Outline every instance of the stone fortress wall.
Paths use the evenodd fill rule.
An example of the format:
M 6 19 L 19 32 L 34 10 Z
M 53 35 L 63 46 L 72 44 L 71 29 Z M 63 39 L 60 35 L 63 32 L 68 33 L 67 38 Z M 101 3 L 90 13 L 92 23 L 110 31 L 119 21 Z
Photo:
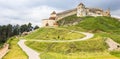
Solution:
M 80 3 L 77 7 L 72 9 L 68 10 L 58 13 L 57 13 L 54 11 L 52 12 L 49 19 L 43 19 L 43 23 L 42 21 L 43 28 L 44 27 L 48 26 L 53 27 L 51 26 L 55 27 L 59 25 L 57 22 L 58 21 L 68 16 L 70 16 L 76 14 L 77 17 L 92 16 L 95 16 L 93 17 L 100 16 L 112 16 L 110 14 L 110 10 L 109 9 L 105 11 L 101 10 L 103 9 L 95 8 L 88 8 L 82 3 Z
M 72 15 L 77 14 L 77 8 L 75 8 L 73 9 L 64 11 L 64 12 L 57 13 L 56 21 L 57 20 L 59 20 L 65 17 Z
M 65 17 L 76 14 L 78 17 L 89 16 L 96 16 L 94 17 L 99 16 L 110 16 L 110 10 L 109 9 L 105 11 L 101 10 L 103 9 L 95 8 L 90 8 L 84 7 L 86 6 L 82 3 L 80 3 L 76 8 L 69 10 L 64 11 L 56 14 L 57 15 L 56 19 L 57 21 Z

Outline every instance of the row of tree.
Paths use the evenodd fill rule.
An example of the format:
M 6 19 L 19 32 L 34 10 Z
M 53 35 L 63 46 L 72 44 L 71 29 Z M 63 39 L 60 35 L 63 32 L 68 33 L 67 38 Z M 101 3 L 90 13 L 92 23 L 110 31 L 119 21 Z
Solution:
M 9 38 L 16 35 L 20 35 L 24 32 L 28 32 L 36 29 L 40 27 L 37 26 L 33 27 L 31 23 L 27 24 L 26 24 L 19 26 L 21 25 L 16 24 L 18 25 L 10 25 L 12 24 L 4 25 L 0 26 L 0 43 L 3 43 Z

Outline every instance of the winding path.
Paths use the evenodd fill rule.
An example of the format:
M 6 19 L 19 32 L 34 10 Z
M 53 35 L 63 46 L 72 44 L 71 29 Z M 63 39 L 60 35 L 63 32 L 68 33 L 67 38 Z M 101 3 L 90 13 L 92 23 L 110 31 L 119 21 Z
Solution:
M 25 45 L 24 42 L 27 41 L 31 41 L 44 42 L 73 42 L 86 40 L 91 38 L 95 35 L 91 33 L 82 32 L 76 31 L 73 32 L 76 32 L 81 33 L 85 35 L 87 35 L 83 38 L 74 40 L 20 40 L 18 43 L 18 45 L 24 50 L 22 51 L 26 51 L 25 52 L 29 57 L 29 59 L 40 59 L 39 54 L 40 53 L 38 53 Z
M 28 55 L 29 59 L 41 59 L 39 57 L 39 53 L 26 46 L 24 43 L 26 40 L 20 40 L 18 43 L 18 44 L 27 55 Z
M 30 41 L 43 42 L 73 42 L 86 40 L 91 38 L 95 35 L 91 33 L 80 32 L 76 31 L 73 32 L 81 33 L 85 35 L 85 37 L 79 39 L 69 40 L 35 40 L 37 39 L 33 40 L 28 40 L 26 41 Z

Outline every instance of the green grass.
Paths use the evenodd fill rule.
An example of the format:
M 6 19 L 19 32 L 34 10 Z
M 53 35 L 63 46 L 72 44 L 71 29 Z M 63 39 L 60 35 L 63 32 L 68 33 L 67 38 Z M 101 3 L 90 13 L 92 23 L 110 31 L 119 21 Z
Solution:
M 58 21 L 58 23 L 60 26 L 64 25 L 62 26 L 66 25 L 71 24 L 75 22 L 79 22 L 81 19 L 81 18 L 76 16 L 76 14 L 69 16 L 62 19 Z
M 116 34 L 117 33 L 113 33 L 101 32 L 97 32 L 99 33 L 95 33 L 98 37 L 98 35 L 104 37 L 108 37 L 112 39 L 118 43 L 120 43 L 120 35 Z
M 19 47 L 17 43 L 19 40 L 17 38 L 13 37 L 14 38 L 10 38 L 7 43 L 11 44 L 10 45 L 9 49 L 10 47 L 10 49 L 8 53 L 2 58 L 4 59 L 28 59 L 27 54 L 26 56 L 25 51 L 24 53 L 20 47 Z
M 111 51 L 110 54 L 120 58 L 120 51 Z
M 55 53 L 52 52 L 46 53 L 41 54 L 40 58 L 41 56 L 41 59 L 120 59 L 112 55 L 105 51 L 106 52 L 96 52 L 92 53 L 86 52 L 75 53 L 67 55 L 63 54 Z
M 42 52 L 40 56 L 42 59 L 117 59 L 120 58 L 120 52 L 119 51 L 111 51 L 111 52 L 107 51 L 108 47 L 107 44 L 105 43 L 105 39 L 104 39 L 105 37 L 109 37 L 112 38 L 113 40 L 119 43 L 120 43 L 120 22 L 116 19 L 115 18 L 111 18 L 111 17 L 91 17 L 92 16 L 82 17 L 82 18 L 81 17 L 76 17 L 76 15 L 72 15 L 73 16 L 65 17 L 65 18 L 63 18 L 62 20 L 58 21 L 59 24 L 61 25 L 60 28 L 66 28 L 61 30 L 61 29 L 58 28 L 57 29 L 53 29 L 53 28 L 42 28 L 35 32 L 29 35 L 28 35 L 25 38 L 28 38 L 31 39 L 31 38 L 36 38 L 36 39 L 44 39 L 47 40 L 49 37 L 51 39 L 55 38 L 55 39 L 58 39 L 59 36 L 59 40 L 61 40 L 61 37 L 62 39 L 69 40 L 68 38 L 63 37 L 63 36 L 66 36 L 67 37 L 66 33 L 69 33 L 70 31 L 69 30 L 84 31 L 84 32 L 91 32 L 95 34 L 95 37 L 89 40 L 86 40 L 86 41 L 80 41 L 80 42 L 71 42 L 71 43 L 68 43 L 66 42 L 66 43 L 51 43 L 49 42 L 48 44 L 47 42 L 30 42 L 28 41 L 28 42 L 25 42 L 26 45 L 35 50 L 39 52 Z M 65 25 L 73 24 L 74 22 L 78 22 L 79 23 L 73 26 L 64 26 Z M 76 38 L 75 37 L 71 37 L 71 36 L 75 36 L 70 34 L 68 34 L 71 35 L 71 36 L 68 36 L 68 37 L 71 37 L 70 39 Z M 37 38 L 36 35 L 39 35 L 39 37 Z M 62 36 L 62 34 L 65 34 Z M 41 38 L 41 37 L 44 37 L 44 38 Z M 48 34 L 48 36 L 46 36 Z M 41 36 L 42 34 L 43 36 Z M 65 30 L 68 29 L 68 30 Z M 64 31 L 61 31 L 64 30 Z M 79 22 L 79 21 L 81 21 Z M 37 34 L 36 33 L 37 32 Z M 56 35 L 56 34 L 58 34 Z M 55 33 L 55 34 L 54 33 Z M 72 33 L 73 34 L 73 33 Z M 40 36 L 41 36 L 41 37 Z M 54 37 L 53 37 L 54 36 Z M 98 52 L 98 53 L 97 52 Z
M 112 33 L 120 34 L 120 22 L 118 21 L 119 20 L 111 17 L 102 17 L 104 16 L 94 17 L 90 16 L 84 17 L 78 17 L 75 15 L 70 15 L 72 16 L 65 17 L 65 18 L 58 21 L 59 24 L 62 24 L 64 20 L 65 22 L 63 23 L 67 24 L 68 24 L 72 22 L 74 23 L 75 20 L 76 22 L 77 20 L 78 24 L 75 25 L 74 28 L 78 28 L 79 27 L 85 30 L 92 31 L 93 32 L 102 31 Z M 78 23 L 77 19 L 78 21 L 78 19 L 82 21 L 79 21 Z M 70 28 L 74 26 L 69 26 Z
M 66 27 L 62 26 L 61 27 L 74 30 L 80 31 L 91 32 L 96 34 L 97 32 L 97 34 L 102 36 L 103 37 L 109 37 L 113 39 L 115 41 L 119 43 L 120 43 L 120 23 L 117 19 L 110 17 L 93 17 L 89 16 L 85 17 L 79 18 L 82 19 L 78 24 L 74 26 L 70 26 Z M 67 17 L 66 18 L 66 19 L 63 19 L 57 22 L 62 23 L 61 21 L 66 20 L 69 24 L 70 20 L 68 20 L 70 17 L 72 20 L 71 16 Z M 73 19 L 77 19 L 80 17 L 73 17 Z
M 120 23 L 117 19 L 109 17 L 90 17 L 88 18 L 84 18 L 84 20 L 83 20 L 78 24 L 75 26 L 81 27 L 88 30 L 92 30 L 94 32 L 98 31 L 102 31 L 112 33 L 116 32 L 115 33 L 120 32 Z M 120 34 L 120 33 L 119 33 L 119 34 Z
M 3 46 L 3 43 L 0 42 L 0 50 Z
M 58 28 L 41 28 L 36 31 L 24 37 L 27 39 L 36 40 L 34 39 L 39 40 L 67 40 L 78 39 L 84 37 L 84 35 L 80 33 L 75 32 L 71 32 L 70 30 Z
M 100 58 L 105 59 L 110 59 L 110 58 L 114 59 L 118 59 L 117 56 L 115 56 L 107 51 L 108 46 L 106 44 L 102 37 L 101 37 L 97 35 L 95 35 L 95 37 L 85 41 L 76 42 L 66 43 L 52 43 L 48 42 L 50 43 L 44 42 L 45 43 L 41 42 L 28 42 L 30 41 L 25 42 L 26 45 L 35 50 L 39 52 L 41 52 L 40 58 L 41 57 L 43 59 L 82 59 L 80 58 L 87 59 L 85 58 L 92 59 L 98 59 L 96 58 L 102 59 Z
M 95 37 L 89 40 L 83 41 L 78 42 L 80 41 L 77 42 L 72 42 L 58 43 L 44 42 L 33 42 L 29 41 L 25 42 L 26 45 L 40 52 L 44 52 L 42 51 L 47 52 L 53 52 L 64 53 L 62 54 L 67 53 L 68 54 L 69 53 L 83 51 L 91 52 L 98 51 L 103 51 L 108 48 L 107 47 L 107 46 L 104 41 L 102 37 L 96 36 L 98 37 Z M 72 48 L 73 50 L 74 51 L 71 50 Z

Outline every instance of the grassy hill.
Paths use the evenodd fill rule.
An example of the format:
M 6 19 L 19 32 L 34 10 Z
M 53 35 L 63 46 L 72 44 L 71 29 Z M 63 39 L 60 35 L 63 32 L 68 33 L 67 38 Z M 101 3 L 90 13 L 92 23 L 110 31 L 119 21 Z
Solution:
M 25 42 L 26 45 L 35 50 L 39 52 L 42 52 L 40 56 L 41 57 L 43 58 L 41 59 L 47 59 L 45 58 L 50 59 L 62 59 L 60 58 L 64 59 L 67 58 L 71 59 L 75 59 L 86 58 L 86 54 L 88 59 L 88 57 L 91 58 L 96 58 L 100 57 L 103 58 L 110 57 L 108 58 L 113 57 L 115 56 L 113 56 L 108 52 L 106 52 L 106 51 L 108 47 L 105 43 L 102 37 L 97 36 L 89 40 L 77 42 L 66 43 L 68 42 L 64 43 L 57 43 L 43 42 L 28 42 L 30 41 Z M 92 57 L 95 55 L 96 55 L 96 57 Z M 106 53 L 108 54 L 103 54 Z
M 105 42 L 105 37 L 109 37 L 113 39 L 115 41 L 119 43 L 120 43 L 120 23 L 117 19 L 109 17 L 93 17 L 89 16 L 85 17 L 77 17 L 76 15 L 72 15 L 67 17 L 66 17 L 58 21 L 60 27 L 56 28 L 48 28 L 50 27 L 43 28 L 39 28 L 39 29 L 34 31 L 28 35 L 27 35 L 22 38 L 25 38 L 27 40 L 72 40 L 85 37 L 85 35 L 75 32 L 71 32 L 71 30 L 79 31 L 88 32 L 94 33 L 95 35 L 94 37 L 88 40 L 76 42 L 66 42 L 62 43 L 56 42 L 58 43 L 48 42 L 38 42 L 26 41 L 25 44 L 31 48 L 39 52 L 40 54 L 41 59 L 119 59 L 120 57 L 120 51 L 108 51 L 108 46 Z M 9 40 L 8 43 L 10 43 L 10 52 L 2 59 L 7 59 L 11 58 L 16 59 L 26 59 L 28 58 L 24 52 L 20 48 L 17 44 L 18 41 L 20 41 L 16 38 L 13 38 Z
M 119 59 L 120 55 L 120 52 L 118 51 L 114 51 L 110 52 L 106 49 L 108 49 L 107 43 L 106 45 L 104 37 L 109 37 L 113 39 L 115 41 L 119 43 L 120 43 L 120 23 L 117 19 L 109 17 L 93 17 L 89 16 L 85 17 L 76 17 L 76 15 L 73 15 L 66 17 L 61 20 L 60 20 L 57 22 L 61 25 L 60 26 L 59 28 L 43 28 L 39 29 L 36 31 L 24 37 L 29 40 L 34 39 L 42 39 L 46 40 L 50 39 L 69 40 L 75 38 L 80 38 L 84 36 L 78 33 L 71 33 L 70 30 L 82 31 L 87 32 L 91 32 L 95 34 L 95 37 L 92 38 L 88 40 L 84 41 L 77 42 L 65 43 L 59 43 L 37 42 L 28 42 L 30 41 L 25 42 L 26 45 L 35 50 L 39 52 L 42 52 L 40 56 L 43 59 L 83 59 L 81 58 L 88 59 L 99 59 L 97 58 L 104 59 L 111 59 L 109 58 L 115 59 Z M 68 34 L 69 33 L 71 34 Z
M 70 30 L 59 28 L 41 28 L 32 33 L 24 37 L 29 40 L 67 40 L 78 39 L 84 37 L 84 35 L 76 32 L 71 32 Z
M 88 16 L 84 17 L 77 17 L 76 15 L 73 15 L 66 17 L 58 21 L 58 22 L 62 27 L 62 23 L 64 25 L 74 24 L 72 23 L 79 22 L 74 26 L 79 27 L 80 27 L 84 29 L 89 30 L 97 31 L 98 29 L 98 31 L 111 32 L 111 31 L 114 32 L 112 31 L 116 32 L 120 32 L 120 23 L 118 19 L 110 17 L 105 17 L 101 16 L 97 17 Z
M 109 17 L 85 17 L 87 18 L 83 18 L 85 19 L 80 22 L 78 22 L 80 23 L 75 26 L 81 27 L 88 30 L 98 31 L 111 32 L 109 33 L 113 32 L 117 33 L 115 32 L 120 32 L 120 23 L 117 19 Z
M 67 24 L 71 21 L 68 19 L 73 19 L 73 20 L 78 19 L 83 19 L 79 22 L 78 23 L 78 24 L 71 26 L 66 26 L 68 27 L 62 26 L 60 26 L 68 29 L 69 29 L 81 31 L 85 31 L 94 33 L 98 35 L 101 35 L 103 37 L 109 37 L 113 39 L 115 41 L 119 43 L 120 43 L 120 21 L 118 19 L 110 17 L 102 17 L 104 16 L 94 17 L 90 16 L 84 17 L 74 17 L 70 18 L 72 17 L 71 16 L 67 17 L 57 22 L 60 23 L 62 23 L 65 19 L 66 23 L 63 24 Z M 74 16 L 73 14 L 72 16 Z

